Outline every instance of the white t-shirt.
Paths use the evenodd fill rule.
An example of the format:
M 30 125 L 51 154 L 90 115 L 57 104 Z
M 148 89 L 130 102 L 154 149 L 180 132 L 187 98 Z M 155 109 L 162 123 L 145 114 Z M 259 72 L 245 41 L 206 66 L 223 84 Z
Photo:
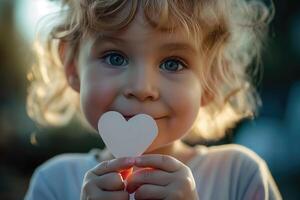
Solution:
M 193 174 L 196 184 L 199 197 L 200 200 L 277 200 L 282 198 L 265 162 L 256 154 L 252 151 L 240 145 L 231 144 L 211 147 L 197 146 L 198 155 L 187 163 Z M 100 155 L 100 160 L 103 160 L 108 151 L 102 151 L 95 149 L 85 154 L 65 154 L 54 157 L 43 164 L 36 169 L 31 180 L 29 188 L 24 200 L 80 200 L 80 195 L 81 187 L 85 173 L 99 163 L 95 156 Z

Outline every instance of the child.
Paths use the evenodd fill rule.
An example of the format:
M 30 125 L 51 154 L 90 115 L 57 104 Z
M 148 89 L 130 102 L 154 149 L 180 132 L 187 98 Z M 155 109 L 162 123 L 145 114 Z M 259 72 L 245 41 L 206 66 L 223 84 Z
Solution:
M 127 119 L 142 112 L 153 117 L 158 125 L 158 136 L 142 156 L 136 157 L 114 159 L 107 150 L 94 150 L 86 154 L 70 154 L 58 156 L 48 161 L 37 169 L 33 176 L 25 199 L 30 200 L 41 199 L 45 200 L 56 199 L 68 200 L 81 199 L 129 199 L 129 193 L 135 192 L 135 199 L 195 200 L 236 199 L 281 199 L 278 189 L 264 161 L 251 151 L 238 145 L 226 145 L 215 147 L 207 147 L 200 145 L 193 147 L 183 144 L 182 139 L 188 135 L 190 141 L 220 138 L 225 135 L 225 131 L 242 118 L 252 116 L 255 110 L 258 100 L 249 75 L 249 66 L 255 58 L 259 57 L 259 52 L 270 14 L 266 6 L 256 0 L 130 0 L 65 0 L 58 24 L 54 25 L 43 46 L 36 46 L 39 52 L 38 63 L 33 70 L 34 80 L 31 87 L 28 100 L 29 115 L 41 124 L 64 124 L 81 108 L 84 118 L 93 129 L 97 131 L 97 122 L 101 115 L 108 111 L 118 111 Z M 132 172 L 132 167 L 140 169 Z

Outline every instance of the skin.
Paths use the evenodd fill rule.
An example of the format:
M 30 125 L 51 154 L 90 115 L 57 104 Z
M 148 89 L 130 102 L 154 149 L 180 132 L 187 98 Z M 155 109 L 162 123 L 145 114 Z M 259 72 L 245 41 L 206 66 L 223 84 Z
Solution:
M 153 117 L 156 121 L 159 129 L 158 136 L 147 150 L 144 155 L 137 158 L 120 158 L 102 162 L 93 169 L 89 170 L 85 176 L 80 199 L 129 199 L 128 192 L 135 192 L 135 199 L 198 199 L 198 195 L 195 189 L 195 182 L 192 174 L 186 163 L 197 153 L 192 148 L 182 144 L 180 139 L 190 131 L 196 119 L 199 110 L 202 105 L 203 94 L 198 73 L 201 66 L 200 53 L 194 45 L 194 41 L 187 37 L 181 29 L 177 29 L 171 34 L 153 29 L 143 17 L 143 12 L 140 8 L 137 14 L 129 26 L 125 29 L 116 33 L 103 32 L 111 38 L 98 39 L 90 47 L 88 42 L 82 44 L 78 59 L 65 67 L 66 76 L 71 87 L 80 93 L 80 98 L 82 110 L 88 122 L 97 130 L 97 121 L 103 113 L 113 110 L 121 113 L 125 116 L 146 113 Z M 143 169 L 136 170 L 128 177 L 126 188 L 123 180 L 127 175 L 121 176 L 121 171 L 129 172 L 132 167 Z M 186 44 L 187 48 L 180 46 L 174 47 L 177 43 Z M 172 48 L 167 48 L 167 44 L 174 44 Z

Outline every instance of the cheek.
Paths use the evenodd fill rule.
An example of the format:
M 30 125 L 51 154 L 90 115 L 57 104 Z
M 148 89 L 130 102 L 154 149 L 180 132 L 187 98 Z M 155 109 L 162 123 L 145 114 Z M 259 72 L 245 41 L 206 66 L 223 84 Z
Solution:
M 198 112 L 200 108 L 201 102 L 201 93 L 200 88 L 194 89 L 196 90 L 190 91 L 192 90 L 183 89 L 180 93 L 182 94 L 181 95 L 177 97 L 178 100 L 176 112 L 176 116 L 190 126 L 193 124 L 197 116 Z M 182 117 L 182 118 L 180 117 L 181 115 Z
M 82 77 L 82 82 L 80 91 L 82 92 L 80 93 L 81 99 L 81 107 L 84 114 L 89 123 L 97 130 L 97 126 L 98 120 L 103 113 L 107 111 L 107 110 L 110 106 L 112 104 L 113 100 L 117 94 L 118 88 L 116 82 L 113 82 L 101 77 L 94 78 L 91 76 L 85 76 L 87 77 Z
M 201 102 L 201 96 L 202 92 L 201 88 L 200 83 L 196 77 L 191 77 L 188 79 L 184 79 L 188 81 L 177 82 L 179 83 L 171 90 L 167 90 L 168 94 L 167 95 L 168 100 L 167 100 L 170 107 L 173 112 L 174 116 L 174 120 L 173 121 L 175 125 L 176 123 L 178 127 L 180 123 L 180 127 L 181 131 L 186 132 L 191 128 L 195 121 L 197 117 L 200 108 Z

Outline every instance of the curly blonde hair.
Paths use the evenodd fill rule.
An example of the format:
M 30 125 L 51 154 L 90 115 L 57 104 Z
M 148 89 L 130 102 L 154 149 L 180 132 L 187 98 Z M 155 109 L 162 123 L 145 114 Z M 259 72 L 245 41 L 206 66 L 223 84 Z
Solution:
M 200 108 L 198 118 L 192 130 L 194 136 L 204 139 L 218 139 L 223 137 L 227 129 L 234 126 L 238 121 L 246 117 L 253 117 L 260 102 L 259 98 L 252 82 L 253 75 L 259 74 L 260 68 L 258 64 L 253 65 L 254 61 L 259 61 L 263 42 L 265 38 L 273 11 L 259 0 L 131 0 L 63 0 L 61 12 L 53 14 L 53 18 L 46 20 L 48 29 L 47 37 L 37 37 L 34 47 L 36 54 L 36 62 L 28 76 L 31 82 L 28 95 L 27 108 L 29 116 L 43 126 L 66 124 L 74 115 L 79 113 L 79 95 L 69 87 L 64 74 L 64 66 L 77 56 L 80 41 L 86 34 L 105 30 L 116 31 L 128 26 L 133 19 L 139 5 L 143 9 L 146 18 L 151 26 L 161 30 L 170 28 L 170 24 L 182 27 L 186 32 L 188 36 L 192 37 L 200 48 L 205 68 L 199 72 L 207 99 L 211 99 L 207 105 Z M 70 47 L 64 60 L 61 59 L 59 46 L 60 42 L 64 42 Z M 125 13 L 123 18 L 118 17 L 120 12 Z M 49 25 L 48 21 L 55 22 Z

